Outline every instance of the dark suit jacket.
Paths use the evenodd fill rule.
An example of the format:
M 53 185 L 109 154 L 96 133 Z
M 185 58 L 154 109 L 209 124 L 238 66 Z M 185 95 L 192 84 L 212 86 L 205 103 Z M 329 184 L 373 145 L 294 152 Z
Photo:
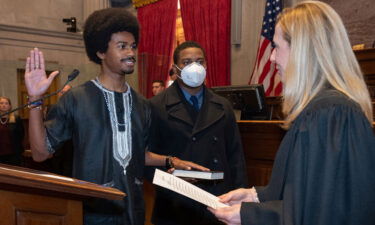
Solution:
M 191 161 L 214 170 L 224 171 L 224 180 L 216 183 L 199 183 L 195 184 L 215 195 L 219 195 L 227 192 L 235 188 L 243 187 L 247 186 L 247 181 L 245 163 L 243 155 L 243 151 L 238 128 L 231 105 L 226 99 L 215 94 L 204 86 L 204 100 L 195 122 L 189 113 L 188 107 L 191 107 L 184 97 L 177 82 L 175 82 L 167 90 L 151 99 L 152 112 L 153 116 L 152 123 L 152 130 L 150 138 L 150 151 L 161 154 L 175 156 L 181 159 Z M 214 220 L 204 206 L 191 200 L 167 190 L 157 189 L 157 195 L 154 209 L 153 222 L 156 224 L 163 221 L 172 221 L 176 224 L 197 224 L 197 221 L 211 220 L 210 223 Z

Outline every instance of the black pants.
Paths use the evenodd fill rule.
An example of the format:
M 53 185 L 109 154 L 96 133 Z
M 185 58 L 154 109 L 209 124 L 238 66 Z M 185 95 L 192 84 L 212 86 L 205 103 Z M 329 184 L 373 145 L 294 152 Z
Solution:
M 100 214 L 89 213 L 85 213 L 84 216 L 84 225 L 129 225 L 130 223 L 129 221 L 125 221 L 126 219 L 121 215 Z

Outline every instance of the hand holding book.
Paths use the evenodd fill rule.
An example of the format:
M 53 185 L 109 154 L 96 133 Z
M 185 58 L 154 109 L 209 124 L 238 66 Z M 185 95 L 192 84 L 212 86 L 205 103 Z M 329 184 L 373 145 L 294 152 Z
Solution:
M 205 171 L 209 171 L 211 170 L 207 168 L 192 162 L 184 160 L 182 160 L 176 157 L 171 157 L 171 159 L 173 166 L 175 169 L 186 170 L 196 170 Z

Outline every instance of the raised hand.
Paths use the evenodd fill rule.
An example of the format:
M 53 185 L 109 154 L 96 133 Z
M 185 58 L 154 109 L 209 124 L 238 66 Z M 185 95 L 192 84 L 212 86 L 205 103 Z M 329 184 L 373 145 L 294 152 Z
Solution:
M 59 73 L 59 71 L 54 71 L 47 77 L 45 70 L 45 65 L 43 53 L 36 48 L 30 51 L 30 55 L 31 56 L 27 57 L 25 69 L 25 82 L 28 93 L 29 96 L 38 97 L 43 95 L 47 90 L 51 84 L 53 80 Z

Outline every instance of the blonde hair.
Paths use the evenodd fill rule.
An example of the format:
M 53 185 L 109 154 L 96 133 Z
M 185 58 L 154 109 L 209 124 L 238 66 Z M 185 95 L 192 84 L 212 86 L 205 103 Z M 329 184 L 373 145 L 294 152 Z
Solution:
M 371 124 L 373 120 L 371 100 L 360 67 L 352 50 L 350 44 L 346 30 L 339 15 L 327 4 L 317 1 L 304 1 L 290 9 L 286 9 L 280 14 L 277 24 L 281 29 L 283 33 L 283 38 L 289 43 L 290 49 L 289 59 L 285 70 L 283 111 L 286 116 L 284 127 L 288 128 L 293 121 L 316 95 L 316 94 L 329 85 L 341 92 L 360 105 L 362 110 Z
M 10 113 L 8 116 L 9 120 L 8 119 L 8 123 L 14 123 L 16 122 L 16 118 L 14 113 Z M 9 104 L 11 107 L 12 106 L 11 101 L 8 97 L 2 96 L 0 96 L 0 100 L 3 99 L 7 100 Z M 10 109 L 11 111 L 12 107 Z

